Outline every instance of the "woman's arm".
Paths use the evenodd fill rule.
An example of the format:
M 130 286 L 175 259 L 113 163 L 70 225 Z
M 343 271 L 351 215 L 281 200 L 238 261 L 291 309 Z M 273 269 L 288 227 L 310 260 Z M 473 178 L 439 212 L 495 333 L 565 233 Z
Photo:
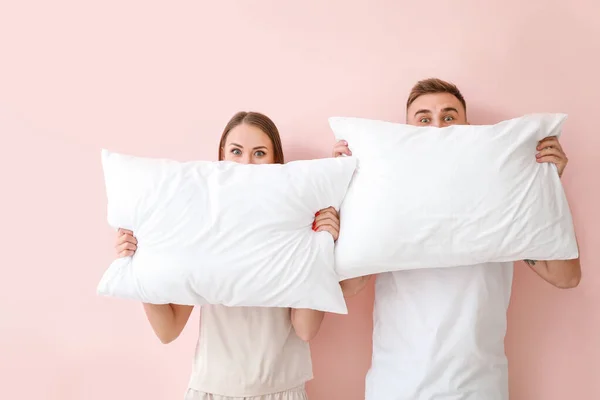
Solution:
M 182 332 L 193 310 L 193 306 L 189 306 L 170 304 L 151 304 L 143 303 L 144 310 L 152 328 L 157 336 L 163 344 L 167 344 L 175 340 Z
M 144 309 L 147 317 L 156 335 L 162 343 L 166 344 L 171 342 L 179 336 L 184 328 L 193 310 L 193 306 L 187 306 L 171 304 L 167 304 L 161 305 L 144 303 Z M 134 255 L 137 248 L 137 240 L 131 231 L 123 229 L 119 229 L 117 233 L 117 238 L 115 248 L 118 257 L 129 257 Z
M 317 335 L 324 317 L 324 312 L 310 309 L 291 309 L 291 322 L 297 335 L 303 340 L 307 342 L 313 339 Z
M 314 338 L 318 332 L 324 317 L 324 312 L 310 309 L 291 309 L 291 323 L 297 335 L 303 340 L 308 342 Z M 334 241 L 338 240 L 339 232 L 339 216 L 337 211 L 332 206 L 319 211 L 315 214 L 315 218 L 312 229 L 316 232 L 326 231 L 330 233 Z

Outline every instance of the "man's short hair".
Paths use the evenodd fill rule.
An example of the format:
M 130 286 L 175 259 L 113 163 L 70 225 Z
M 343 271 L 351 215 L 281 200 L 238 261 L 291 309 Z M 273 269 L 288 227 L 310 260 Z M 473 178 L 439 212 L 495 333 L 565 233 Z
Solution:
M 421 96 L 427 94 L 448 93 L 456 97 L 461 103 L 466 111 L 466 103 L 464 98 L 457 86 L 449 82 L 436 78 L 430 78 L 417 82 L 412 88 L 407 101 L 407 110 L 415 100 Z

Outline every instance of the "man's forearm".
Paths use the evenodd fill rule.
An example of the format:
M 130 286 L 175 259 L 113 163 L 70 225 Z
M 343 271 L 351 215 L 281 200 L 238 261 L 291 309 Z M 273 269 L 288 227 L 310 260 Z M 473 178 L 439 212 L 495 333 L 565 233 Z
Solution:
M 366 285 L 370 279 L 371 275 L 367 276 L 359 277 L 346 280 L 340 282 L 344 297 L 350 297 L 355 295 L 359 293 Z
M 557 288 L 573 288 L 579 285 L 581 278 L 581 269 L 579 257 L 571 260 L 550 260 L 546 261 L 526 260 L 525 261 L 540 277 Z M 577 246 L 579 247 L 578 243 L 576 239 Z
M 580 283 L 581 277 L 581 268 L 579 258 L 571 260 L 536 261 L 530 260 L 526 260 L 526 263 L 542 278 L 554 286 L 560 288 L 574 288 Z

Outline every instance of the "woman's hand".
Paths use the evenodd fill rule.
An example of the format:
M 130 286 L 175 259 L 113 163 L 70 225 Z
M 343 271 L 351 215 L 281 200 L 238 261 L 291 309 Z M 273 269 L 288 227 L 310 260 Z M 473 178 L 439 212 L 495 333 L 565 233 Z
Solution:
M 562 177 L 563 172 L 568 162 L 567 157 L 562 148 L 559 142 L 557 137 L 551 136 L 553 137 L 547 137 L 540 141 L 537 147 L 538 153 L 536 154 L 536 158 L 537 162 L 542 163 L 554 163 L 558 170 L 559 177 Z
M 133 232 L 128 230 L 122 229 L 120 228 L 117 233 L 116 243 L 115 247 L 118 259 L 119 258 L 134 256 L 133 255 L 137 249 L 137 239 L 133 236 Z
M 333 148 L 332 155 L 334 158 L 343 155 L 351 156 L 352 154 L 348 147 L 348 143 L 346 141 L 342 140 L 343 141 L 338 141 L 334 146 Z
M 330 207 L 319 211 L 316 213 L 312 228 L 316 232 L 326 231 L 330 233 L 335 241 L 337 241 L 339 234 L 340 225 L 339 214 L 333 207 Z

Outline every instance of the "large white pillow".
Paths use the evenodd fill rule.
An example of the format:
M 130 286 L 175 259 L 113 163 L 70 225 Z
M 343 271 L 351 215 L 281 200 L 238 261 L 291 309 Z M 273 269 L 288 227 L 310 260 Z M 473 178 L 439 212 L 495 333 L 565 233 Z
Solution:
M 538 164 L 535 159 L 537 142 L 547 136 L 559 135 L 566 116 L 562 114 L 535 114 L 489 126 L 418 127 L 395 123 L 355 118 L 330 118 L 330 125 L 338 140 L 346 140 L 358 163 L 355 175 L 341 209 L 341 230 L 336 249 L 336 270 L 342 279 L 395 270 L 471 265 L 486 262 L 503 262 L 527 259 L 542 260 L 577 259 L 578 253 L 570 211 L 556 168 L 553 164 Z
M 103 150 L 102 157 L 108 202 L 108 220 L 111 227 L 131 229 L 139 240 L 135 256 L 116 260 L 104 274 L 98 287 L 99 294 L 158 304 L 171 303 L 188 305 L 219 304 L 230 306 L 254 306 L 308 308 L 337 313 L 347 313 L 346 307 L 334 268 L 334 241 L 328 232 L 315 233 L 311 228 L 317 211 L 332 206 L 339 209 L 355 168 L 356 159 L 328 159 L 290 162 L 284 165 L 244 165 L 228 162 L 180 162 L 123 155 Z

